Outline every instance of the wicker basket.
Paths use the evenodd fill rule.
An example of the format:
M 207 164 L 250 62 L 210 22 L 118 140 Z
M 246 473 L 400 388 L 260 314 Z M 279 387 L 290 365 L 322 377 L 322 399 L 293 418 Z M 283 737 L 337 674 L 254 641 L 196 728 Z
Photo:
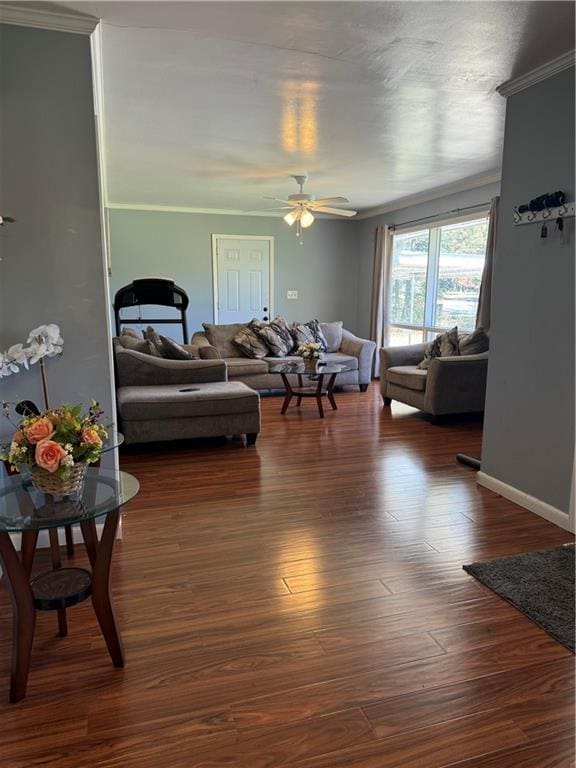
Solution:
M 320 359 L 318 358 L 304 358 L 304 368 L 307 373 L 317 373 L 317 365 Z
M 32 484 L 43 493 L 60 496 L 66 496 L 71 495 L 80 490 L 83 484 L 88 466 L 86 463 L 77 463 L 71 468 L 70 473 L 65 479 L 63 479 L 45 470 L 39 469 L 31 473 Z

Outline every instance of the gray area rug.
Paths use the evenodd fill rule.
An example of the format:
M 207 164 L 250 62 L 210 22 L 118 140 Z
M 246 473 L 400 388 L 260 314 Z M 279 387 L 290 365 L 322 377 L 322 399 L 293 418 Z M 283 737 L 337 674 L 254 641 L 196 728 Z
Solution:
M 573 544 L 548 550 L 506 557 L 462 566 L 470 574 L 522 612 L 557 640 L 573 652 L 575 651 L 575 550 Z

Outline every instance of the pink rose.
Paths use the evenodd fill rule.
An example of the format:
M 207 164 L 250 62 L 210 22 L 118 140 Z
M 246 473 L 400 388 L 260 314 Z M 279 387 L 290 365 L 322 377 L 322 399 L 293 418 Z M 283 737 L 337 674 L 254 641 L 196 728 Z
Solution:
M 81 438 L 82 443 L 91 445 L 102 446 L 102 440 L 98 432 L 95 428 L 89 427 L 83 430 Z
M 54 428 L 52 422 L 47 418 L 41 417 L 30 425 L 24 428 L 24 432 L 30 443 L 35 444 L 39 443 L 41 441 L 51 438 L 54 433 Z
M 24 435 L 22 431 L 18 430 L 14 435 L 12 439 L 12 443 L 13 442 L 19 445 L 19 444 L 23 442 L 24 438 Z
M 40 442 L 36 445 L 35 454 L 35 460 L 37 465 L 49 472 L 54 473 L 59 467 L 61 459 L 68 454 L 61 445 L 54 441 L 48 439 Z

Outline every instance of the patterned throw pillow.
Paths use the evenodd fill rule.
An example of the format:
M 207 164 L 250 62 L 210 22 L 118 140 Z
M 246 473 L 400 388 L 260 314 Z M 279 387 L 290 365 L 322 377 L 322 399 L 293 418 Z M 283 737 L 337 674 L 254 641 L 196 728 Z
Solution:
M 180 360 L 189 360 L 195 357 L 187 350 L 171 338 L 160 335 L 159 337 L 161 342 L 162 356 L 167 359 Z
M 249 325 L 248 327 L 242 330 L 233 338 L 233 342 L 238 349 L 247 357 L 257 359 L 261 359 L 267 356 L 270 351 L 267 345 Z
M 281 317 L 276 317 L 270 324 L 266 324 L 258 320 L 254 320 L 250 323 L 250 327 L 268 347 L 272 356 L 279 357 L 284 357 L 290 354 L 294 347 L 294 340 L 287 325 L 285 320 Z
M 296 348 L 302 344 L 311 343 L 319 343 L 323 352 L 328 351 L 328 344 L 321 329 L 320 324 L 318 320 L 312 320 L 306 323 L 293 323 L 290 330 L 295 343 Z
M 158 334 L 153 327 L 149 326 L 143 332 L 144 339 L 149 342 L 150 348 L 150 354 L 159 357 L 163 357 L 162 342 Z
M 427 369 L 434 358 L 439 357 L 444 357 L 459 356 L 458 328 L 456 326 L 449 331 L 438 335 L 435 339 L 427 345 L 424 355 L 424 359 L 416 366 L 420 369 Z

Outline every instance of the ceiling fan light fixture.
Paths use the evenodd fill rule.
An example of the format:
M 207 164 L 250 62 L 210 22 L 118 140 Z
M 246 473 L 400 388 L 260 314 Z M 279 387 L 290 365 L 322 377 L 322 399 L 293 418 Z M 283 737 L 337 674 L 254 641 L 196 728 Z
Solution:
M 311 226 L 315 219 L 311 212 L 307 210 L 304 210 L 300 218 L 300 222 L 303 228 L 307 228 Z
M 293 211 L 289 211 L 283 218 L 286 223 L 290 226 L 292 226 L 297 219 L 297 212 Z

